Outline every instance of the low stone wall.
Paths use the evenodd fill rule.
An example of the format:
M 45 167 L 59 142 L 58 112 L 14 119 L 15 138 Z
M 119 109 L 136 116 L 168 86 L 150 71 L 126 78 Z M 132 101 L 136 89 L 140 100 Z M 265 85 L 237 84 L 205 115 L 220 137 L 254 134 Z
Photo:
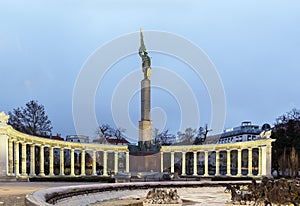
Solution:
M 148 189 L 157 188 L 168 188 L 195 187 L 224 187 L 233 182 L 227 181 L 214 182 L 206 181 L 177 182 L 173 181 L 171 182 L 154 182 L 118 183 L 110 184 L 88 185 L 68 186 L 66 187 L 52 188 L 44 190 L 40 190 L 27 195 L 25 202 L 27 206 L 62 205 L 77 205 L 85 205 L 95 203 L 101 201 L 109 200 L 124 196 L 126 195 L 121 193 L 125 191 L 135 190 L 139 190 L 144 189 L 146 194 Z M 252 181 L 244 181 L 234 184 L 239 184 L 241 185 L 248 184 Z M 109 195 L 104 194 L 110 192 Z

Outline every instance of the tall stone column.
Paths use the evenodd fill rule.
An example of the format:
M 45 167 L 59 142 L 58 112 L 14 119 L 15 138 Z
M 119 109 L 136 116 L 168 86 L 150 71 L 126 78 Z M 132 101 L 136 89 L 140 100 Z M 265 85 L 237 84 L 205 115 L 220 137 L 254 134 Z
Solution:
M 141 83 L 141 121 L 139 121 L 139 144 L 147 142 L 151 143 L 152 141 L 152 122 L 150 119 L 150 106 L 151 108 L 150 101 L 151 96 L 150 83 L 150 79 L 143 79 Z
M 182 152 L 182 171 L 181 175 L 186 175 L 186 152 Z
M 13 166 L 14 168 L 13 161 L 13 141 L 10 139 L 8 139 L 8 171 L 9 175 L 13 175 Z
M 114 171 L 116 175 L 118 172 L 118 151 L 115 151 L 114 154 Z
M 27 169 L 26 166 L 26 155 L 27 157 L 26 150 L 26 143 L 24 142 L 21 143 L 22 147 L 22 158 L 21 156 L 22 164 L 22 174 L 20 175 L 25 176 L 27 176 L 26 169 Z
M 264 147 L 261 147 L 261 175 L 263 176 L 267 176 L 267 169 L 266 171 L 267 167 L 267 159 L 266 150 L 266 146 L 262 146 Z
M 270 177 L 273 175 L 271 174 L 272 170 L 271 172 L 272 166 L 272 147 L 271 145 L 267 145 L 265 150 L 266 154 L 265 163 L 266 164 L 265 167 L 265 175 L 269 177 Z
M 0 115 L 0 131 L 1 129 L 0 136 L 0 177 L 6 178 L 6 177 L 9 173 L 9 166 L 8 168 L 9 160 L 9 155 L 13 155 L 11 153 L 9 154 L 8 150 L 9 146 L 8 145 L 8 140 L 12 137 L 9 137 L 8 133 L 7 135 L 9 127 L 8 125 L 9 115 L 7 115 L 3 112 L 1 112 Z
M 92 160 L 93 158 L 92 165 L 92 175 L 96 176 L 97 175 L 96 170 L 96 152 L 94 149 L 92 152 Z
M 195 176 L 199 175 L 197 173 L 197 158 L 198 160 L 197 156 L 197 152 L 195 150 L 193 153 L 193 175 Z
M 174 173 L 174 152 L 171 152 L 171 173 Z
M 161 168 L 161 172 L 165 171 L 164 170 L 164 158 L 163 157 L 164 153 L 162 152 L 160 152 L 161 162 L 160 160 Z
M 248 148 L 248 176 L 252 176 L 252 148 Z
M 64 176 L 65 175 L 64 172 L 64 148 L 60 148 L 60 176 Z
M 14 156 L 15 160 L 15 175 L 17 176 L 21 175 L 19 173 L 19 142 L 17 141 L 15 141 L 15 158 Z
M 103 176 L 108 176 L 107 171 L 107 151 L 103 151 Z
M 258 176 L 262 176 L 262 151 L 261 147 L 258 147 Z
M 227 152 L 227 163 L 226 161 L 227 167 L 227 174 L 225 175 L 230 176 L 231 176 L 231 150 L 228 149 Z
M 125 168 L 126 172 L 129 172 L 129 158 L 130 160 L 129 152 L 126 152 L 126 170 Z
M 75 166 L 74 162 L 75 164 L 74 159 L 74 154 L 75 150 L 73 149 L 74 148 L 70 149 L 71 156 L 70 161 L 71 165 L 70 163 L 71 167 L 70 170 L 71 168 L 70 176 L 75 176 Z
M 36 176 L 35 165 L 35 146 L 36 145 L 32 144 L 30 146 L 30 176 Z
M 54 176 L 54 149 L 51 145 L 49 148 L 49 176 Z
M 0 140 L 0 177 L 6 178 L 9 172 L 8 163 L 9 165 L 9 161 L 8 144 L 9 136 L 4 133 L 7 131 L 3 130 L 2 131 L 2 126 L 7 127 L 8 116 L 6 116 L 4 112 L 1 112 L 0 115 L 0 125 L 1 129 Z M 6 119 L 4 122 L 3 118 L 7 118 L 7 122 Z
M 220 175 L 220 154 L 218 153 L 220 153 L 217 149 L 216 154 L 216 171 L 215 175 L 218 176 Z
M 41 176 L 45 176 L 44 169 L 44 147 L 42 144 L 40 147 L 40 171 L 39 175 Z
M 82 150 L 81 153 L 81 176 L 85 176 L 86 175 L 85 168 L 85 150 Z
M 205 155 L 205 169 L 204 176 L 209 176 L 208 169 L 208 151 L 204 151 Z
M 238 149 L 238 158 L 237 159 L 238 163 L 238 167 L 237 176 L 241 176 L 242 175 L 241 171 L 242 161 L 242 150 L 240 149 Z

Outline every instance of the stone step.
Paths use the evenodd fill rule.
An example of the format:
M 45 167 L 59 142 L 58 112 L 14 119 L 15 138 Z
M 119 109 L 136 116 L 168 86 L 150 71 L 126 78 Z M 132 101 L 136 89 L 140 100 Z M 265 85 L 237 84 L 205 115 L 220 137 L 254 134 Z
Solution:
M 0 182 L 16 182 L 17 180 L 17 178 L 13 176 L 0 176 Z

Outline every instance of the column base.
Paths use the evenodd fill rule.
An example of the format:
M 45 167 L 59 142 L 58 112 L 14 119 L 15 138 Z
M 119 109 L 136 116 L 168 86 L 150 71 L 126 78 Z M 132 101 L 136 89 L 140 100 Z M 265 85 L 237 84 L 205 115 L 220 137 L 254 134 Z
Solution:
M 22 174 L 18 177 L 22 179 L 27 179 L 29 176 L 26 174 Z

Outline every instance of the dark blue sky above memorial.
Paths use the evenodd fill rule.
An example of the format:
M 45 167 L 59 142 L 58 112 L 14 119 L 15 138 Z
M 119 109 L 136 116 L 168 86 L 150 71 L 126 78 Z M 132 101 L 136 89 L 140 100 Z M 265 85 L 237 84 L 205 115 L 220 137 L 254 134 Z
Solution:
M 268 122 L 272 124 L 278 116 L 300 105 L 300 98 L 299 94 L 300 82 L 299 56 L 300 52 L 300 3 L 296 1 L 184 1 L 153 1 L 50 1 L 46 2 L 32 1 L 0 1 L 0 39 L 1 99 L 0 110 L 7 112 L 33 99 L 44 105 L 54 128 L 52 133 L 75 134 L 72 116 L 72 98 L 74 85 L 84 63 L 91 54 L 104 44 L 122 35 L 138 31 L 141 26 L 145 30 L 163 31 L 173 33 L 191 41 L 204 51 L 214 64 L 223 83 L 226 95 L 226 127 L 238 126 L 242 120 L 250 120 L 254 123 L 261 124 Z M 104 88 L 99 87 L 95 96 L 96 113 L 99 123 L 114 124 L 110 113 L 110 97 L 116 85 L 126 73 L 141 66 L 141 61 L 137 53 L 128 56 L 113 65 L 103 82 Z M 148 52 L 152 59 L 152 73 L 155 73 L 155 67 L 165 67 L 172 70 L 188 82 L 197 98 L 201 116 L 200 125 L 210 122 L 210 106 L 209 95 L 203 83 L 194 77 L 185 64 L 177 59 L 166 55 Z M 157 88 L 153 88 L 152 97 L 152 107 L 163 107 L 167 116 L 166 129 L 176 132 L 180 118 L 178 111 L 179 105 L 171 95 Z M 136 93 L 129 104 L 130 118 L 134 124 L 138 124 L 140 108 L 139 97 Z M 148 36 L 144 36 L 146 45 Z

